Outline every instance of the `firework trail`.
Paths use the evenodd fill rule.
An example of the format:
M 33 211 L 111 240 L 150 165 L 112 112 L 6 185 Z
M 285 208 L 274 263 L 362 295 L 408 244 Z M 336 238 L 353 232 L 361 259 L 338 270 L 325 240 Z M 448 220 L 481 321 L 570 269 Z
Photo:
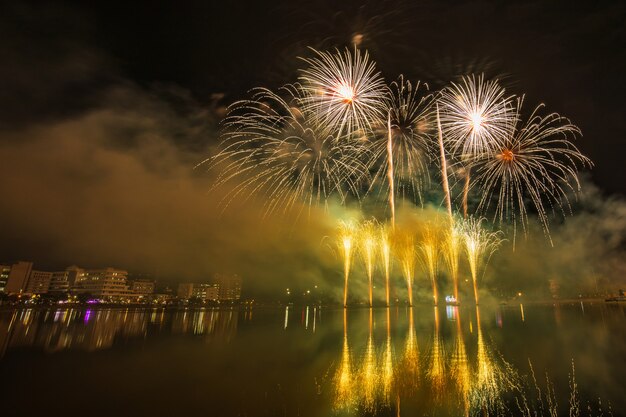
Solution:
M 442 246 L 442 254 L 451 276 L 453 283 L 453 294 L 456 301 L 459 302 L 458 284 L 459 272 L 459 259 L 462 246 L 462 235 L 463 237 L 462 223 L 455 219 L 454 223 L 452 225 L 445 233 Z
M 380 231 L 379 250 L 382 257 L 383 264 L 385 275 L 385 286 L 386 302 L 386 306 L 389 307 L 390 303 L 390 285 L 391 259 L 391 245 L 389 239 L 389 232 L 385 226 L 381 226 Z
M 391 219 L 392 229 L 396 230 L 395 229 L 395 181 L 394 177 L 393 150 L 393 146 L 391 124 L 391 115 L 389 115 L 388 122 L 388 130 L 387 153 L 387 159 L 388 163 L 387 174 L 389 186 L 389 195 L 388 197 L 391 215 Z
M 419 245 L 420 259 L 421 263 L 431 282 L 433 293 L 433 299 L 435 307 L 438 303 L 437 275 L 439 252 L 439 237 L 433 227 L 429 225 L 425 229 L 423 234 L 421 243 Z
M 490 232 L 482 228 L 482 219 L 469 218 L 464 222 L 463 233 L 463 239 L 472 278 L 475 301 L 478 306 L 479 303 L 477 282 L 479 270 L 483 264 L 486 264 L 491 256 L 497 249 L 503 240 L 500 238 L 501 232 Z
M 359 239 L 358 240 L 360 252 L 365 264 L 368 279 L 369 297 L 369 306 L 372 307 L 373 301 L 373 274 L 376 245 L 376 233 L 378 228 L 376 223 L 371 220 L 365 222 L 359 227 L 358 234 Z
M 523 102 L 522 97 L 517 103 L 515 120 L 506 133 L 504 140 L 495 147 L 492 154 L 475 162 L 477 175 L 476 179 L 480 186 L 482 197 L 479 204 L 479 210 L 486 212 L 490 207 L 492 199 L 496 198 L 494 219 L 513 221 L 515 231 L 518 220 L 526 232 L 528 216 L 524 201 L 530 199 L 537 213 L 544 232 L 550 241 L 548 214 L 546 207 L 557 208 L 565 215 L 565 209 L 571 211 L 566 194 L 568 190 L 579 191 L 580 185 L 577 177 L 578 165 L 592 167 L 592 162 L 580 152 L 570 140 L 580 134 L 580 130 L 567 119 L 554 112 L 545 116 L 540 115 L 543 104 L 534 109 L 527 121 L 523 123 L 519 115 Z
M 334 53 L 317 51 L 311 48 L 316 56 L 312 58 L 301 58 L 308 64 L 308 68 L 301 70 L 299 79 L 302 87 L 306 92 L 302 97 L 301 102 L 305 112 L 313 115 L 317 121 L 329 131 L 341 135 L 365 134 L 372 131 L 375 126 L 382 125 L 386 114 L 385 104 L 388 94 L 388 90 L 381 75 L 376 69 L 374 62 L 370 60 L 367 52 L 361 53 L 356 47 L 353 51 L 346 49 L 342 52 L 336 49 Z
M 445 198 L 447 211 L 449 216 L 450 222 L 454 221 L 452 213 L 451 200 L 450 190 L 449 186 L 447 170 L 447 166 L 445 150 L 443 139 L 443 135 L 440 116 L 439 107 L 436 103 L 436 115 L 438 131 L 438 139 L 440 154 L 440 158 L 442 181 L 442 185 Z
M 219 173 L 215 186 L 234 182 L 225 199 L 225 207 L 238 195 L 249 196 L 260 194 L 266 197 L 266 214 L 280 207 L 286 210 L 299 201 L 309 206 L 324 204 L 333 193 L 337 193 L 343 201 L 349 192 L 358 197 L 362 182 L 367 182 L 369 175 L 368 168 L 361 158 L 369 153 L 366 145 L 349 137 L 338 138 L 325 132 L 324 128 L 296 106 L 300 100 L 301 91 L 293 87 L 283 87 L 284 98 L 266 89 L 255 89 L 251 99 L 233 104 L 224 123 L 224 131 L 219 153 L 212 158 L 202 162 Z
M 356 228 L 352 222 L 340 222 L 338 239 L 337 243 L 339 251 L 343 259 L 344 279 L 344 299 L 343 304 L 345 309 L 347 307 L 348 283 L 352 259 L 352 256 L 354 241 L 356 237 Z

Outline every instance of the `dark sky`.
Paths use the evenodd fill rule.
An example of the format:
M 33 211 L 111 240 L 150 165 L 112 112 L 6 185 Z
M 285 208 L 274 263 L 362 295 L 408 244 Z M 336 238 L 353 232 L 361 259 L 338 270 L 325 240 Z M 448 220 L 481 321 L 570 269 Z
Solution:
M 592 175 L 604 191 L 626 193 L 625 169 L 621 159 L 625 149 L 626 125 L 623 121 L 626 107 L 626 5 L 620 1 L 491 1 L 301 1 L 246 1 L 131 2 L 121 7 L 112 2 L 41 2 L 9 6 L 2 19 L 2 53 L 12 59 L 3 61 L 5 86 L 2 93 L 3 121 L 23 118 L 31 120 L 72 110 L 81 111 L 97 102 L 98 88 L 123 78 L 144 86 L 159 84 L 175 85 L 189 91 L 200 103 L 207 103 L 213 93 L 227 93 L 226 102 L 244 97 L 247 90 L 256 86 L 276 86 L 295 80 L 298 56 L 306 54 L 306 47 L 328 48 L 349 45 L 354 34 L 363 34 L 363 43 L 389 80 L 401 73 L 437 87 L 462 73 L 475 71 L 501 78 L 511 93 L 527 94 L 527 106 L 545 102 L 548 109 L 569 117 L 582 129 L 584 136 L 578 145 L 597 164 Z M 55 53 L 89 55 L 90 66 L 85 73 L 73 67 L 78 79 L 64 80 L 45 73 L 47 65 L 65 58 L 54 57 Z M 46 82 L 45 91 L 20 91 L 28 85 L 14 85 L 14 77 L 42 77 Z M 11 67 L 17 53 L 18 67 Z
M 159 271 L 168 276 L 196 277 L 241 264 L 241 259 L 218 262 L 228 243 L 251 240 L 240 249 L 259 264 L 275 265 L 271 256 L 253 254 L 258 230 L 250 229 L 234 239 L 223 224 L 215 225 L 212 205 L 205 202 L 207 186 L 192 171 L 194 164 L 206 157 L 215 140 L 220 106 L 245 97 L 248 90 L 257 86 L 276 87 L 296 80 L 300 56 L 308 55 L 307 46 L 323 49 L 348 46 L 357 33 L 388 81 L 401 74 L 438 88 L 468 72 L 485 72 L 488 77 L 498 77 L 510 93 L 525 94 L 528 108 L 544 101 L 548 108 L 570 118 L 584 133 L 576 145 L 596 163 L 590 175 L 603 195 L 626 194 L 626 169 L 622 157 L 626 152 L 626 3 L 619 1 L 330 1 L 223 1 L 148 2 L 134 1 L 121 6 L 109 1 L 22 2 L 0 6 L 0 148 L 3 164 L 0 188 L 4 202 L 0 216 L 2 261 L 32 258 L 51 268 L 71 263 L 113 263 L 130 268 Z M 232 223 L 251 226 L 258 222 L 247 211 Z M 130 242 L 134 250 L 122 256 L 116 242 Z M 197 251 L 208 245 L 206 257 Z M 216 94 L 225 94 L 216 105 Z

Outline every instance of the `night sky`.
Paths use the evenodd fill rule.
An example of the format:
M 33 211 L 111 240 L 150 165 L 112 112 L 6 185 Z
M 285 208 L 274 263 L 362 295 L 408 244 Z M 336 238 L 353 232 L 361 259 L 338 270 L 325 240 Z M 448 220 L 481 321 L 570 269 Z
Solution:
M 134 2 L 119 7 L 112 2 L 15 2 L 0 8 L 0 154 L 2 158 L 0 190 L 2 194 L 0 262 L 31 258 L 44 267 L 65 267 L 68 263 L 105 264 L 150 272 L 175 279 L 196 278 L 246 262 L 273 267 L 282 250 L 274 250 L 272 256 L 253 253 L 259 229 L 238 230 L 236 237 L 223 231 L 233 225 L 257 225 L 254 210 L 245 208 L 230 220 L 215 222 L 207 184 L 192 167 L 210 154 L 224 106 L 245 96 L 256 85 L 274 88 L 297 79 L 298 56 L 309 56 L 308 46 L 323 49 L 350 46 L 354 35 L 362 35 L 361 47 L 367 49 L 388 81 L 402 74 L 437 89 L 462 74 L 474 72 L 500 79 L 509 93 L 526 94 L 526 107 L 545 102 L 548 111 L 555 111 L 571 119 L 584 133 L 576 144 L 596 164 L 589 176 L 603 197 L 612 200 L 626 193 L 625 145 L 626 133 L 626 3 L 618 1 L 493 1 L 281 1 L 236 1 Z M 220 264 L 228 248 L 245 256 Z M 304 239 L 305 231 L 291 234 L 293 239 Z

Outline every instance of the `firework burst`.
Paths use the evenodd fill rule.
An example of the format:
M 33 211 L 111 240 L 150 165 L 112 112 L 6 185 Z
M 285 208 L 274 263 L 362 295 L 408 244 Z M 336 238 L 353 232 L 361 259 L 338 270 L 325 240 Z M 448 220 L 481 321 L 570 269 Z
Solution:
M 220 149 L 216 156 L 207 161 L 210 168 L 219 172 L 215 186 L 234 182 L 225 199 L 226 205 L 234 198 L 242 194 L 249 196 L 260 194 L 266 197 L 266 211 L 270 212 L 278 208 L 288 209 L 298 201 L 310 206 L 325 204 L 330 196 L 337 193 L 343 201 L 349 192 L 358 197 L 361 183 L 369 177 L 368 168 L 362 158 L 369 153 L 365 144 L 349 137 L 341 138 L 328 134 L 325 128 L 297 107 L 302 97 L 298 89 L 286 87 L 281 90 L 287 98 L 265 89 L 255 89 L 251 100 L 234 103 L 224 123 L 224 134 Z
M 353 52 L 347 49 L 342 52 L 336 49 L 334 53 L 328 52 L 322 52 L 312 49 L 316 56 L 312 58 L 301 58 L 308 64 L 308 68 L 301 70 L 300 80 L 302 89 L 307 93 L 302 96 L 302 105 L 305 111 L 311 115 L 323 126 L 338 135 L 371 132 L 376 125 L 382 125 L 386 115 L 385 101 L 388 95 L 388 90 L 381 75 L 376 69 L 374 62 L 370 60 L 367 52 L 362 53 L 356 47 Z
M 550 239 L 547 207 L 560 210 L 563 214 L 570 209 L 567 197 L 568 191 L 579 192 L 580 186 L 577 176 L 579 166 L 592 166 L 592 161 L 580 153 L 571 140 L 580 134 L 580 130 L 567 119 L 554 112 L 544 117 L 540 115 L 541 105 L 534 110 L 526 123 L 522 123 L 519 114 L 524 99 L 520 99 L 517 106 L 515 123 L 510 127 L 504 139 L 488 157 L 478 160 L 475 164 L 476 180 L 480 185 L 482 197 L 479 204 L 479 210 L 487 211 L 494 197 L 496 198 L 494 219 L 512 221 L 515 227 L 519 221 L 526 232 L 528 217 L 525 202 L 529 199 L 537 212 L 546 236 Z
M 434 96 L 428 92 L 428 85 L 418 83 L 414 85 L 402 77 L 390 84 L 390 97 L 388 105 L 389 112 L 388 116 L 389 122 L 388 130 L 382 134 L 377 134 L 372 141 L 372 150 L 371 154 L 373 163 L 378 169 L 373 182 L 388 176 L 389 187 L 393 181 L 396 194 L 401 198 L 409 197 L 415 201 L 421 201 L 422 190 L 429 180 L 428 167 L 433 155 L 434 120 Z M 390 167 L 393 167 L 390 174 Z
M 463 77 L 460 83 L 453 83 L 442 91 L 440 99 L 441 121 L 445 141 L 450 152 L 464 160 L 470 159 L 493 151 L 501 141 L 506 134 L 514 116 L 513 107 L 513 97 L 505 97 L 505 90 L 495 81 L 485 81 L 483 75 L 477 77 L 473 75 Z

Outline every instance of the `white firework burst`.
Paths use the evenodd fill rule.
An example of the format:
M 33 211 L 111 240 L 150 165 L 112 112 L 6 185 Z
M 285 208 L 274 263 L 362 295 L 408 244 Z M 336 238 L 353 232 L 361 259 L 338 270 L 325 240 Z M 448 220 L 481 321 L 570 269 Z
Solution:
M 343 201 L 350 192 L 358 198 L 362 181 L 367 181 L 369 174 L 367 166 L 362 158 L 367 158 L 368 150 L 363 142 L 346 137 L 339 140 L 297 107 L 301 97 L 298 89 L 285 86 L 282 90 L 286 99 L 267 89 L 255 89 L 252 99 L 236 103 L 232 106 L 224 124 L 223 140 L 216 156 L 203 162 L 209 163 L 209 168 L 219 172 L 215 186 L 230 183 L 231 187 L 225 200 L 226 205 L 234 198 L 242 194 L 246 197 L 262 193 L 266 198 L 266 211 L 270 212 L 278 208 L 287 209 L 299 201 L 311 206 L 324 204 L 332 194 L 337 193 Z
M 445 142 L 452 155 L 467 160 L 492 152 L 502 141 L 512 123 L 514 123 L 513 96 L 505 97 L 505 90 L 495 81 L 484 81 L 484 75 L 477 76 L 472 75 L 463 77 L 460 83 L 453 83 L 442 91 L 439 102 L 441 122 Z
M 339 136 L 348 135 L 358 132 L 362 134 L 371 131 L 375 126 L 383 124 L 386 114 L 385 102 L 388 95 L 388 90 L 380 73 L 376 69 L 375 63 L 370 60 L 367 52 L 361 53 L 356 47 L 353 52 L 348 49 L 342 52 L 336 49 L 334 53 L 328 52 L 322 52 L 312 49 L 316 56 L 312 58 L 302 58 L 309 66 L 305 69 L 301 70 L 300 81 L 302 89 L 307 92 L 302 95 L 302 109 L 316 119 L 320 125 L 324 126 Z

